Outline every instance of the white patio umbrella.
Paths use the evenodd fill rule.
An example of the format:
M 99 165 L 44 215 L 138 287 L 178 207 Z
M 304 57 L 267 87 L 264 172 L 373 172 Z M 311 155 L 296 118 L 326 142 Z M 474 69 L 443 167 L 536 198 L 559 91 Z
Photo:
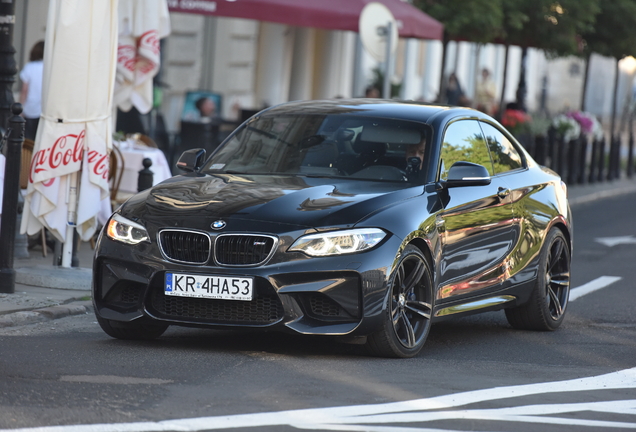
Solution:
M 160 50 L 159 41 L 170 33 L 170 25 L 168 8 L 166 0 L 119 0 L 119 32 L 116 82 L 114 100 L 115 105 L 127 113 L 134 105 L 143 114 L 147 113 L 153 108 L 153 78 L 159 70 L 160 64 Z
M 44 62 L 42 114 L 36 137 L 21 227 L 21 233 L 35 234 L 44 226 L 58 239 L 64 243 L 62 266 L 69 267 L 72 252 L 73 231 L 76 227 L 81 239 L 88 240 L 95 233 L 101 200 L 109 195 L 108 177 L 109 159 L 108 155 L 112 144 L 112 99 L 115 76 L 117 40 L 117 0 L 49 0 Z

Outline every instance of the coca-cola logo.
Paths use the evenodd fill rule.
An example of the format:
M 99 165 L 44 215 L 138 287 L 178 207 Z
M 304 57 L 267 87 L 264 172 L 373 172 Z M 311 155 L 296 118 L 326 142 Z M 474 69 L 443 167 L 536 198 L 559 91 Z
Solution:
M 78 134 L 69 134 L 61 136 L 55 140 L 54 144 L 48 148 L 44 148 L 36 152 L 32 158 L 30 166 L 30 173 L 29 182 L 34 183 L 34 175 L 42 172 L 51 171 L 73 164 L 81 163 L 84 152 L 84 145 L 86 132 L 83 130 Z M 106 181 L 108 178 L 108 155 L 91 149 L 88 153 L 88 163 L 94 174 L 101 177 Z M 50 186 L 54 181 L 54 177 L 41 183 L 45 186 Z
M 134 71 L 136 62 L 136 51 L 134 45 L 118 45 L 117 63 L 122 66 L 126 69 L 130 71 Z
M 90 150 L 88 153 L 88 160 L 89 166 L 91 166 L 94 174 L 106 180 L 108 179 L 109 172 L 108 155 L 100 153 L 95 150 Z
M 160 44 L 157 30 L 149 30 L 141 35 L 138 41 L 138 46 L 147 49 L 151 50 L 155 56 L 158 56 L 160 51 Z
M 141 58 L 143 57 L 138 57 L 137 70 L 138 74 L 145 75 L 151 73 L 157 67 L 156 63 L 153 62 L 147 59 Z

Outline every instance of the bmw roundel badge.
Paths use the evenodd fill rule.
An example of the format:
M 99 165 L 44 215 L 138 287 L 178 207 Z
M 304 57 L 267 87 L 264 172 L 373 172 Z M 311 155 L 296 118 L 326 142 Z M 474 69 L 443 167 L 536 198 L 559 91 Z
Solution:
M 226 222 L 222 220 L 216 220 L 218 221 L 214 221 L 211 225 L 211 228 L 216 230 L 220 230 L 224 228 L 226 226 Z

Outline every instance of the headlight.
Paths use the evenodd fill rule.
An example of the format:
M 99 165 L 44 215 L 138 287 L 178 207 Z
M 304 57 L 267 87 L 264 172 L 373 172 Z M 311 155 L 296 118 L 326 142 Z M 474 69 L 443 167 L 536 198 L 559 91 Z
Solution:
M 357 229 L 327 232 L 307 235 L 299 238 L 290 248 L 289 251 L 299 251 L 311 256 L 328 256 L 355 253 L 368 250 L 376 246 L 386 235 L 385 231 L 375 228 L 366 228 L 362 229 Z
M 114 214 L 108 223 L 106 233 L 108 237 L 114 240 L 129 244 L 137 244 L 145 241 L 150 242 L 148 234 L 145 228 L 141 225 L 125 218 L 118 214 Z

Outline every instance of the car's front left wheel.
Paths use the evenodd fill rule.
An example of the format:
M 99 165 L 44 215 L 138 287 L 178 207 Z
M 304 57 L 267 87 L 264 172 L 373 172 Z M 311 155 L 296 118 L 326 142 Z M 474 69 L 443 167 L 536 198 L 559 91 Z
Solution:
M 168 325 L 166 324 L 150 322 L 145 318 L 141 318 L 137 320 L 129 322 L 124 322 L 108 320 L 96 315 L 98 323 L 104 332 L 113 338 L 129 340 L 150 340 L 158 338 L 167 330 Z
M 408 358 L 417 355 L 424 345 L 431 326 L 431 318 L 433 306 L 433 287 L 431 266 L 421 251 L 413 245 L 409 245 L 403 251 L 390 279 L 389 291 L 386 302 L 384 321 L 382 328 L 368 337 L 368 347 L 372 353 L 379 356 Z

